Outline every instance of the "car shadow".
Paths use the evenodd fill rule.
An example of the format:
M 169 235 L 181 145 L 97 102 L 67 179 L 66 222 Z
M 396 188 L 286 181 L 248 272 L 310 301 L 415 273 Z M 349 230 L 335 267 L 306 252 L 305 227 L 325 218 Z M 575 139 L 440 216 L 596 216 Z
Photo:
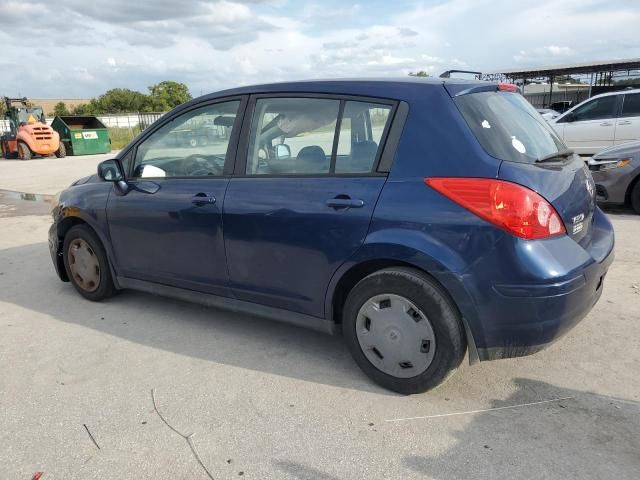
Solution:
M 403 457 L 402 462 L 406 468 L 426 477 L 440 480 L 500 478 L 574 478 L 579 479 L 636 478 L 640 468 L 640 402 L 557 387 L 544 382 L 520 378 L 514 380 L 516 390 L 506 399 L 493 401 L 486 411 L 469 412 L 470 423 L 464 424 L 464 416 L 437 416 L 398 423 L 398 428 L 420 428 L 426 431 L 440 431 L 444 422 L 455 422 L 463 427 L 453 433 L 456 443 L 453 447 L 432 455 L 410 455 Z M 565 400 L 544 402 L 556 399 Z
M 632 209 L 630 205 L 597 205 L 608 215 L 624 215 L 637 216 L 636 212 Z
M 46 242 L 0 250 L 0 301 L 45 314 L 61 321 L 93 329 L 143 345 L 205 360 L 303 380 L 386 395 L 396 395 L 375 385 L 358 369 L 341 338 L 248 315 L 133 291 L 123 291 L 109 300 L 99 303 L 91 302 L 80 297 L 71 284 L 61 282 L 54 273 Z

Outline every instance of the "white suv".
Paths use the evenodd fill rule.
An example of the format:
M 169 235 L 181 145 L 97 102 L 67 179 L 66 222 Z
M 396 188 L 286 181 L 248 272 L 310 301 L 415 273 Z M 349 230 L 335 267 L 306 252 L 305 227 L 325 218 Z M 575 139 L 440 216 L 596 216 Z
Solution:
M 593 155 L 605 148 L 614 145 L 640 139 L 640 89 L 630 89 L 597 95 L 579 104 L 549 123 L 563 139 L 567 146 L 580 155 Z

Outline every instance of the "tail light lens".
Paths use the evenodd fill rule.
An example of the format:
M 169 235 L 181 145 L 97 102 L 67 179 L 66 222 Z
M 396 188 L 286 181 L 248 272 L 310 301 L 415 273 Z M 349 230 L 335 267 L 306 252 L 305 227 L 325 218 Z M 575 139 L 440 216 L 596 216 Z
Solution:
M 565 233 L 565 228 L 558 214 L 551 204 L 534 191 L 518 184 L 495 179 L 477 178 L 424 178 L 426 184 L 453 201 L 480 217 L 514 235 L 527 240 L 542 239 Z

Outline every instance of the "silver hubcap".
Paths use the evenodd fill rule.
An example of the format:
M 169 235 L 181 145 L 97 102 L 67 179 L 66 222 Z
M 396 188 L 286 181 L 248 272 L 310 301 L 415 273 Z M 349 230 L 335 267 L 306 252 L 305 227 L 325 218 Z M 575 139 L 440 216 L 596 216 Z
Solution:
M 435 337 L 432 327 L 427 317 L 420 309 L 407 299 L 401 296 L 392 294 L 375 295 L 365 302 L 360 309 L 356 321 L 356 333 L 361 348 L 366 357 L 376 368 L 389 375 L 400 378 L 409 378 L 423 373 L 429 366 L 433 360 L 436 348 Z
M 79 238 L 74 240 L 69 244 L 68 257 L 68 261 L 70 270 L 77 285 L 87 292 L 93 292 L 98 288 L 100 280 L 100 268 L 98 259 L 95 253 L 91 247 L 85 240 Z

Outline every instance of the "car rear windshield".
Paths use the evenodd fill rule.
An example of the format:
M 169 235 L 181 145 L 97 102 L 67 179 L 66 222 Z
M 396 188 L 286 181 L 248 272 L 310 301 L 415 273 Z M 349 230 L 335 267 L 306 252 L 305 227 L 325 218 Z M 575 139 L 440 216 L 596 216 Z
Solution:
M 454 100 L 470 128 L 485 150 L 491 155 L 501 160 L 525 163 L 533 163 L 538 159 L 566 149 L 562 141 L 549 125 L 536 111 L 531 104 L 518 93 L 504 92 L 480 92 L 455 97 Z

